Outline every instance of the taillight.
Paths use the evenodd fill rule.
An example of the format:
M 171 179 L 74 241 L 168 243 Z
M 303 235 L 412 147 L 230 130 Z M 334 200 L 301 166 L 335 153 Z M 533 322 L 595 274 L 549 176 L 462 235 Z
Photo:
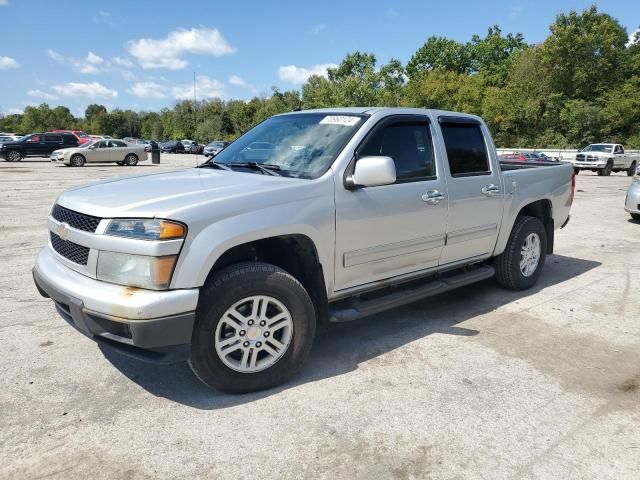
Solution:
M 575 172 L 573 175 L 572 173 L 571 187 L 571 191 L 569 199 L 569 206 L 571 206 L 573 202 L 575 194 L 576 184 L 576 177 Z

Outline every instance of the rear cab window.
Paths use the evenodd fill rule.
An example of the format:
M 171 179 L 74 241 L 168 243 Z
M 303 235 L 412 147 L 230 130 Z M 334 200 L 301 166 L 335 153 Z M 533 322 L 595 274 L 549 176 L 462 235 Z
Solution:
M 480 123 L 470 118 L 451 119 L 442 116 L 439 120 L 447 155 L 450 172 L 452 177 L 460 177 L 486 175 L 491 175 L 491 170 L 487 148 Z

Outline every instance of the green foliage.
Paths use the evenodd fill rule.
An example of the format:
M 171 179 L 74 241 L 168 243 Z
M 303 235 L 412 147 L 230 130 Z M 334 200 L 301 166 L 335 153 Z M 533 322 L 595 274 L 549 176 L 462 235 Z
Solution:
M 316 75 L 309 78 L 300 91 L 280 91 L 274 88 L 268 98 L 255 97 L 247 101 L 213 99 L 199 102 L 181 101 L 158 112 L 139 112 L 117 109 L 110 112 L 101 104 L 88 105 L 83 119 L 75 119 L 66 107 L 51 108 L 46 104 L 26 108 L 24 114 L 0 116 L 0 131 L 26 133 L 57 128 L 80 128 L 90 133 L 158 139 L 232 140 L 269 116 L 301 108 L 328 108 L 342 106 L 394 106 L 421 107 L 468 112 L 480 115 L 488 122 L 498 146 L 571 148 L 595 141 L 614 141 L 624 143 L 630 148 L 640 148 L 640 32 L 629 43 L 627 33 L 617 20 L 593 7 L 580 12 L 560 13 L 550 27 L 550 35 L 540 45 L 528 45 L 520 33 L 504 35 L 497 25 L 490 27 L 484 37 L 474 34 L 466 44 L 442 37 L 431 37 L 413 54 L 405 68 L 397 58 L 379 66 L 374 54 L 358 51 L 348 54 L 336 68 L 329 69 L 326 77 Z

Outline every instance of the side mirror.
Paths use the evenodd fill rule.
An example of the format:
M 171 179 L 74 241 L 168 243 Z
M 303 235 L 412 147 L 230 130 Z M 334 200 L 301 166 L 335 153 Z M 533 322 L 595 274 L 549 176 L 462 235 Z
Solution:
M 349 182 L 351 187 L 367 187 L 387 185 L 395 183 L 396 179 L 396 174 L 395 163 L 391 157 L 383 156 L 369 156 L 358 159 L 356 163 L 354 172 Z

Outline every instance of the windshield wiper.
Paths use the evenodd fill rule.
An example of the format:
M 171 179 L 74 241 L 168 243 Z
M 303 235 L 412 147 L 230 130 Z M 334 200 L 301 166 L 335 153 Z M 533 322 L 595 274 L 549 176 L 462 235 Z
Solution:
M 258 162 L 252 161 L 251 162 L 239 163 L 232 163 L 228 166 L 235 167 L 247 167 L 257 169 L 266 174 L 274 176 L 282 176 L 275 171 L 282 169 L 278 165 L 270 164 L 262 164 Z
M 206 168 L 211 167 L 216 168 L 227 171 L 232 171 L 232 170 L 229 166 L 213 161 L 208 161 L 198 166 L 197 168 Z

